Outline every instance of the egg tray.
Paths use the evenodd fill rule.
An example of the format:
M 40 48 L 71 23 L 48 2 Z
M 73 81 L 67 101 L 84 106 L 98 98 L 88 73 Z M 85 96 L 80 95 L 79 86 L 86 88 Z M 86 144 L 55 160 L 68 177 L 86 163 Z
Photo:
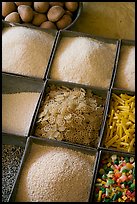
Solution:
M 6 142 L 12 144 L 17 142 L 17 144 L 22 146 L 22 141 L 27 140 L 25 148 L 24 154 L 21 161 L 21 165 L 17 175 L 17 178 L 14 184 L 12 192 L 9 199 L 9 202 L 15 199 L 17 185 L 18 185 L 20 175 L 20 171 L 21 171 L 27 156 L 29 152 L 30 147 L 32 143 L 37 141 L 43 144 L 47 144 L 54 145 L 58 146 L 71 147 L 77 150 L 84 151 L 96 154 L 96 159 L 94 167 L 93 179 L 92 182 L 90 195 L 89 202 L 93 200 L 93 192 L 98 169 L 99 162 L 101 157 L 100 155 L 107 153 L 105 152 L 111 153 L 115 153 L 125 155 L 132 155 L 132 153 L 127 153 L 122 151 L 103 147 L 103 140 L 105 136 L 105 132 L 106 122 L 110 104 L 111 96 L 113 91 L 118 94 L 121 93 L 127 93 L 131 95 L 135 95 L 135 92 L 130 92 L 126 90 L 120 89 L 114 89 L 113 87 L 114 79 L 116 75 L 116 71 L 118 63 L 121 45 L 122 41 L 125 43 L 131 43 L 127 40 L 126 42 L 119 40 L 107 39 L 87 34 L 70 31 L 58 31 L 56 35 L 53 47 L 45 76 L 42 80 L 37 78 L 29 77 L 24 76 L 15 74 L 2 72 L 2 93 L 14 93 L 24 91 L 36 91 L 40 92 L 40 96 L 32 119 L 30 128 L 27 137 L 15 135 L 16 136 L 12 136 L 12 141 L 10 135 L 12 134 L 8 133 L 2 132 L 3 144 Z M 52 84 L 59 86 L 66 86 L 71 88 L 74 87 L 80 87 L 86 89 L 91 89 L 95 94 L 103 96 L 106 99 L 102 123 L 99 134 L 100 138 L 97 148 L 90 147 L 83 145 L 77 144 L 73 144 L 69 142 L 60 141 L 56 141 L 51 139 L 41 138 L 34 135 L 35 127 L 35 123 L 37 119 L 38 113 L 41 103 L 43 99 L 47 93 L 46 88 Z M 112 75 L 111 81 L 109 89 L 103 89 L 80 84 L 54 80 L 50 79 L 50 73 L 52 66 L 52 62 L 57 48 L 60 40 L 62 36 L 82 36 L 94 38 L 101 41 L 110 43 L 114 43 L 117 47 L 115 60 Z M 4 22 L 4 26 L 18 26 L 22 26 L 24 25 L 9 24 L 11 23 Z M 32 25 L 27 27 L 33 27 Z M 36 27 L 33 29 L 37 29 Z
M 64 28 L 63 30 L 65 30 L 73 28 L 73 27 L 76 22 L 77 21 L 78 21 L 80 15 L 81 15 L 83 8 L 83 2 L 78 2 L 78 7 L 76 11 L 74 13 L 73 11 L 73 16 L 71 24 Z M 5 21 L 3 15 L 2 17 L 2 21 L 7 23 L 11 23 L 12 22 Z M 20 24 L 22 23 L 15 23 L 15 24 L 19 25 L 23 25 L 26 23 Z M 29 25 L 32 26 L 33 26 L 33 24 Z M 39 27 L 38 27 L 38 28 L 42 29 Z M 27 23 L 26 24 L 27 26 Z

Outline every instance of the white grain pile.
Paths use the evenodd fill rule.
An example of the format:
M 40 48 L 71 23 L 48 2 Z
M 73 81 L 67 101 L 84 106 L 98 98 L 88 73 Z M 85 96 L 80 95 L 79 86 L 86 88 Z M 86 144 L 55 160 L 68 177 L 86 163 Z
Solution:
M 122 46 L 120 56 L 120 62 L 119 60 L 118 68 L 116 76 L 115 87 L 126 89 L 131 91 L 135 91 L 135 47 L 133 46 Z
M 2 71 L 19 74 L 29 76 L 41 78 L 43 78 L 45 73 L 49 58 L 51 51 L 54 38 L 53 36 L 47 33 L 33 29 L 18 26 L 18 27 L 5 28 L 3 32 L 2 33 Z
M 23 92 L 22 93 L 8 94 L 2 94 L 2 131 L 14 134 L 25 135 L 29 134 L 28 133 L 32 118 L 32 117 L 34 113 L 37 102 L 40 94 L 39 93 Z
M 95 86 L 105 88 L 109 88 L 112 73 L 112 69 L 113 67 L 116 48 L 115 44 L 110 44 L 97 41 L 90 38 L 84 37 L 63 37 L 56 52 L 56 53 L 51 69 L 51 78 L 59 80 L 67 81 Z
M 95 156 L 87 155 L 83 153 L 74 151 L 74 150 L 57 147 L 40 146 L 33 143 L 31 151 L 23 168 L 16 197 L 16 202 L 87 202 L 89 197 L 90 189 L 92 178 L 92 174 Z

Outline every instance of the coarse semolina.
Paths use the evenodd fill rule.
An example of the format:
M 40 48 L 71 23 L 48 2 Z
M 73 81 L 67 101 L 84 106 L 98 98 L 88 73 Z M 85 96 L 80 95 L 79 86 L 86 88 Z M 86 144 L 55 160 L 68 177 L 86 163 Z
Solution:
M 131 91 L 135 91 L 135 46 L 129 46 L 123 45 L 121 49 L 120 58 L 118 66 L 118 69 L 116 74 L 116 78 L 114 86 L 118 88 L 121 88 L 126 89 Z
M 110 44 L 98 41 L 91 38 L 85 37 L 62 37 L 62 38 L 56 52 L 51 68 L 51 72 L 50 76 L 53 80 L 54 79 L 72 82 L 89 85 L 104 88 L 108 88 L 110 84 L 112 74 L 112 70 L 114 65 L 114 60 L 116 52 L 116 45 L 114 44 Z
M 74 87 L 76 88 L 70 88 L 63 86 L 58 86 L 52 85 L 47 88 L 48 93 L 46 95 L 41 104 L 35 126 L 35 135 L 41 137 L 49 138 L 50 139 L 61 140 L 70 142 L 80 144 L 96 147 L 98 143 L 99 135 L 99 129 L 100 131 L 103 115 L 105 100 L 104 98 L 99 96 L 92 93 L 92 90 L 86 90 L 82 88 Z
M 2 94 L 2 131 L 5 132 L 13 134 L 17 134 L 25 136 L 28 134 L 29 129 L 34 112 L 40 95 L 40 93 L 30 92 L 19 92 L 21 93 L 7 94 Z
M 93 168 L 95 156 L 88 155 L 81 152 L 78 152 L 71 149 L 59 147 L 46 146 L 42 146 L 37 144 L 32 144 L 31 150 L 23 167 L 16 196 L 16 201 L 19 202 L 84 202 L 88 201 L 92 179 Z
M 34 77 L 43 78 L 46 71 L 46 69 L 51 52 L 52 47 L 54 39 L 52 35 L 45 32 L 39 31 L 35 29 L 28 28 L 20 26 L 15 26 L 17 27 L 4 28 L 2 32 L 2 71 L 12 73 L 24 75 Z

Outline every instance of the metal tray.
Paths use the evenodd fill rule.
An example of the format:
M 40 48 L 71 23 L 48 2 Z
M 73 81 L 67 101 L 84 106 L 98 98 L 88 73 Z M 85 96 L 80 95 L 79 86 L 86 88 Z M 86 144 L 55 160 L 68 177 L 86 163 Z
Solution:
M 65 143 L 66 142 L 63 142 L 52 140 L 40 138 L 35 138 L 37 137 L 29 136 L 31 137 L 27 138 L 27 142 L 26 144 L 24 153 L 22 159 L 20 167 L 17 175 L 16 180 L 13 187 L 12 192 L 9 199 L 9 202 L 15 202 L 16 196 L 17 191 L 19 183 L 22 170 L 25 163 L 30 152 L 31 152 L 31 148 L 33 144 L 38 144 L 44 146 L 50 146 L 59 147 L 68 148 L 73 150 L 82 152 L 86 154 L 93 155 L 95 156 L 95 160 L 94 164 L 93 171 L 94 172 L 96 168 L 96 162 L 98 153 L 96 149 L 92 148 L 93 149 L 87 149 L 80 147 Z M 92 185 L 93 178 L 92 176 L 91 187 Z
M 112 88 L 110 92 L 108 93 L 110 93 L 108 102 L 108 106 L 106 112 L 106 114 L 104 118 L 104 127 L 103 125 L 102 130 L 100 140 L 98 144 L 98 148 L 101 148 L 99 147 L 106 149 L 108 148 L 105 148 L 104 143 L 105 137 L 107 130 L 106 131 L 107 125 L 107 121 L 110 108 L 111 99 L 112 93 L 116 93 L 114 94 L 119 95 L 123 93 L 124 95 L 125 93 L 132 96 L 136 95 L 135 94 L 135 92 L 125 90 L 116 88 Z M 127 153 L 126 149 L 125 151 L 123 151 L 119 149 L 119 150 L 115 148 L 110 147 L 110 148 L 107 149 L 111 149 L 113 151 L 119 151 Z
M 46 96 L 47 92 L 48 93 L 47 89 L 50 85 L 63 86 L 70 88 L 72 88 L 77 87 L 82 88 L 86 90 L 92 90 L 93 94 L 98 95 L 96 96 L 101 96 L 104 100 L 104 111 L 103 115 L 102 122 L 99 133 L 99 138 L 100 136 L 101 131 L 102 133 L 102 128 L 104 125 L 104 120 L 108 106 L 108 102 L 109 94 L 110 96 L 109 90 L 105 89 L 101 89 L 85 85 L 78 84 L 61 81 L 58 81 L 50 79 L 47 79 L 45 83 L 45 87 L 43 92 L 42 93 L 41 100 L 39 100 L 39 105 L 38 103 L 37 109 L 33 118 L 32 121 L 30 129 L 29 134 L 30 135 L 37 137 L 39 136 L 35 136 L 35 126 L 37 119 L 40 107 L 43 100 Z M 78 144 L 75 143 L 74 145 L 84 146 L 87 147 L 86 145 Z M 68 142 L 66 143 L 70 143 L 70 144 L 72 143 Z M 95 148 L 97 148 L 96 146 Z
M 13 145 L 24 148 L 24 152 L 25 150 L 25 146 L 26 144 L 27 138 L 21 135 L 16 135 L 12 134 L 2 133 L 2 145 Z M 18 170 L 17 173 L 15 177 L 14 183 L 16 182 L 16 178 L 19 171 L 22 160 L 22 158 L 21 158 L 19 168 L 18 166 Z M 6 202 L 9 202 L 9 199 L 12 192 L 12 189 L 9 195 L 8 201 Z
M 109 150 L 101 148 L 99 152 L 98 151 L 98 156 L 96 162 L 97 160 L 96 165 L 96 170 L 94 172 L 92 186 L 90 196 L 89 202 L 95 202 L 94 199 L 95 191 L 94 193 L 95 187 L 95 185 L 99 169 L 100 165 L 100 162 L 103 157 L 107 155 L 109 156 L 115 154 L 119 155 L 120 157 L 120 155 L 126 157 L 124 156 L 130 157 L 131 157 L 131 156 L 135 158 L 135 154 L 127 153 L 123 153 L 125 152 L 119 151 Z
M 5 94 L 9 94 L 23 92 L 36 92 L 40 93 L 40 95 L 38 101 L 40 100 L 41 94 L 44 88 L 44 82 L 38 79 L 31 78 L 24 76 L 25 77 L 14 75 L 3 73 L 2 74 L 2 93 Z M 36 108 L 37 110 L 37 105 Z M 34 112 L 35 113 L 36 109 Z
M 113 75 L 114 70 L 118 60 L 117 57 L 118 59 L 118 53 L 120 42 L 120 40 L 113 39 L 107 38 L 102 37 L 89 34 L 80 32 L 64 30 L 60 30 L 58 35 L 56 39 L 56 41 L 53 51 L 51 59 L 49 63 L 49 66 L 47 70 L 47 78 L 51 79 L 50 74 L 51 74 L 52 66 L 53 61 L 55 56 L 56 56 L 56 52 L 60 43 L 61 39 L 64 37 L 87 37 L 92 39 L 95 40 L 105 43 L 112 44 L 116 45 L 116 49 L 115 53 L 114 62 L 112 66 L 113 66 L 112 69 L 112 73 L 110 81 L 110 87 L 109 85 L 108 90 L 111 86 Z
M 58 31 L 53 29 L 45 29 L 31 25 L 25 24 L 13 23 L 6 21 L 2 20 L 2 29 L 4 29 L 6 27 L 14 27 L 19 26 L 28 28 L 33 29 L 40 31 L 45 32 L 53 36 L 54 37 L 54 41 L 51 49 L 51 54 L 50 54 L 48 62 L 47 67 L 45 67 L 45 73 L 43 77 L 44 78 L 35 77 L 31 77 L 30 75 L 30 78 L 38 79 L 36 78 L 43 80 L 47 77 L 47 72 L 49 64 L 52 54 L 55 44 L 57 36 L 58 36 Z M 22 76 L 23 76 L 25 75 L 17 74 L 11 72 L 10 74 Z M 2 72 L 5 73 L 9 73 L 7 72 Z
M 121 57 L 121 49 L 123 45 L 126 46 L 124 45 L 129 46 L 135 46 L 135 41 L 133 40 L 120 40 L 118 51 L 117 61 L 116 64 L 115 68 L 113 72 L 113 78 L 111 84 L 111 88 L 118 88 L 118 87 L 115 86 L 116 77 L 118 69 L 119 62 Z M 120 89 L 120 86 L 119 88 Z M 126 88 L 125 89 L 126 91 Z

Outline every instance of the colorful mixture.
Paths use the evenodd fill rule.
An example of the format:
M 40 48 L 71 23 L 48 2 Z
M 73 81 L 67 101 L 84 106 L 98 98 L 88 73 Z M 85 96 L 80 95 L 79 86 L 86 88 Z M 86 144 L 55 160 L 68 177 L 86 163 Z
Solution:
M 103 158 L 100 163 L 99 172 L 98 170 L 97 179 L 95 185 L 94 201 L 101 202 L 135 202 L 135 164 L 134 157 L 125 157 L 116 155 L 112 155 L 111 157 L 108 156 Z

